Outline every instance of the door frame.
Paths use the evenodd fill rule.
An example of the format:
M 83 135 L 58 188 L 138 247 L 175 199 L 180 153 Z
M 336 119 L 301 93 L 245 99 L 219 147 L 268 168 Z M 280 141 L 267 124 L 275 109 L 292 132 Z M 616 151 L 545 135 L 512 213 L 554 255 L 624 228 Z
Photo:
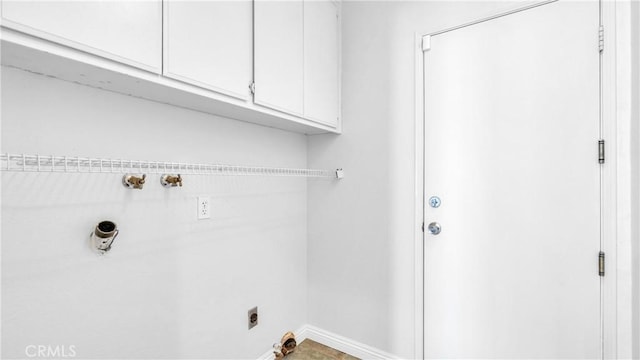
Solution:
M 601 1 L 600 21 L 605 30 L 605 48 L 601 56 L 601 118 L 602 138 L 606 140 L 606 162 L 602 167 L 602 249 L 606 254 L 606 275 L 601 279 L 603 312 L 602 359 L 632 358 L 633 332 L 632 316 L 633 312 L 632 294 L 631 197 L 631 125 L 631 22 L 631 6 L 629 1 L 621 0 Z M 424 359 L 424 243 L 423 221 L 424 197 L 423 190 L 424 174 L 424 125 L 423 60 L 422 39 L 424 35 L 441 34 L 442 30 L 429 33 L 414 32 L 415 65 L 414 75 L 415 95 L 414 110 L 415 116 L 414 257 L 414 359 Z M 524 6 L 520 5 L 509 11 L 504 11 L 460 25 L 462 26 L 477 23 L 556 1 L 540 1 Z M 597 254 L 594 254 L 594 272 L 597 268 Z M 594 47 L 597 46 L 598 34 L 594 33 Z M 594 138 L 594 150 L 597 143 Z

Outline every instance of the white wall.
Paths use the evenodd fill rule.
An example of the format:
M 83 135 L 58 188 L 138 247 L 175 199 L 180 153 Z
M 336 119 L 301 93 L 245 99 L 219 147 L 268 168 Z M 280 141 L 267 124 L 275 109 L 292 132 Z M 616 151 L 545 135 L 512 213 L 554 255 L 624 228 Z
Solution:
M 307 182 L 304 178 L 184 176 L 184 187 L 168 190 L 159 186 L 159 175 L 150 175 L 143 191 L 126 190 L 121 184 L 122 174 L 2 173 L 2 358 L 24 358 L 26 345 L 74 346 L 78 358 L 143 358 L 147 359 L 226 358 L 256 359 L 288 330 L 294 330 L 307 322 L 306 284 Z M 296 167 L 306 167 L 306 136 L 230 120 L 2 67 L 2 152 L 89 156 L 133 159 Z M 111 252 L 101 258 L 88 249 L 87 238 L 94 225 L 105 218 L 116 222 L 121 230 Z M 196 196 L 211 195 L 212 220 L 196 221 Z M 260 310 L 260 326 L 247 331 L 247 310 L 256 304 Z
M 415 142 L 414 87 L 415 33 L 427 33 L 522 6 L 525 2 L 470 2 L 448 1 L 411 2 L 397 1 L 345 1 L 343 5 L 343 132 L 342 136 L 322 135 L 309 137 L 308 154 L 310 167 L 344 166 L 346 177 L 338 184 L 310 182 L 308 219 L 309 235 L 308 255 L 309 267 L 309 320 L 312 324 L 406 358 L 414 358 L 414 185 Z
M 631 138 L 632 164 L 632 186 L 631 190 L 632 200 L 632 219 L 636 219 L 632 224 L 633 268 L 633 301 L 634 305 L 633 320 L 633 355 L 634 359 L 640 359 L 640 1 L 631 2 L 632 17 L 631 18 L 632 60 L 632 110 L 631 114 L 632 134 Z

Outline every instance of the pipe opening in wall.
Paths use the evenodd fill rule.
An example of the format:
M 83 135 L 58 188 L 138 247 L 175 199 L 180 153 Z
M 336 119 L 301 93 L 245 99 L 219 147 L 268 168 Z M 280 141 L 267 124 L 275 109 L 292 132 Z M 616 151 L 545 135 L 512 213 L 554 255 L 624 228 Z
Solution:
M 90 239 L 92 242 L 93 247 L 103 254 L 111 249 L 113 243 L 119 232 L 115 223 L 111 221 L 106 220 L 98 223 L 93 231 L 90 236 Z
M 104 221 L 99 223 L 97 228 L 102 234 L 107 236 L 100 236 L 102 237 L 106 237 L 111 236 L 106 234 L 111 233 L 115 231 L 116 227 L 115 223 L 114 223 L 110 221 Z

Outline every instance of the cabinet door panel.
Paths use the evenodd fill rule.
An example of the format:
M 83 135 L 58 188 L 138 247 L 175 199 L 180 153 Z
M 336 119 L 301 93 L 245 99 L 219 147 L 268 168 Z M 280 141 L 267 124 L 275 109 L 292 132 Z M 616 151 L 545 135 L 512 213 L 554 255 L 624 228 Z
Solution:
M 256 87 L 254 100 L 256 104 L 303 117 L 303 83 L 304 79 L 303 68 L 303 1 L 267 1 L 255 0 L 255 27 L 254 31 L 255 43 L 254 47 L 255 51 L 255 81 Z
M 305 118 L 328 125 L 336 127 L 338 123 L 339 109 L 339 64 L 338 17 L 336 5 L 330 0 L 319 1 L 315 0 L 305 0 L 304 7 L 304 114 Z
M 251 0 L 229 1 L 165 1 L 165 20 L 164 75 L 175 79 L 242 99 L 249 99 L 249 87 L 252 77 L 253 4 Z
M 3 0 L 1 5 L 4 26 L 71 47 L 151 71 L 161 72 L 162 4 L 160 0 L 150 1 L 29 1 Z

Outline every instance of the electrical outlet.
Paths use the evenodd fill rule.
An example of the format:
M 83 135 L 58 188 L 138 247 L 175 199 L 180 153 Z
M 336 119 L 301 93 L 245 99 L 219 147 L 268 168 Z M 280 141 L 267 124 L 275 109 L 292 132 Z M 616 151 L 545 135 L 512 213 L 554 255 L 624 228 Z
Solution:
M 249 330 L 258 325 L 258 309 L 256 306 L 248 311 L 248 328 Z
M 211 217 L 210 213 L 211 209 L 210 208 L 210 199 L 207 195 L 207 197 L 198 197 L 198 218 L 199 220 L 204 219 L 208 219 Z

